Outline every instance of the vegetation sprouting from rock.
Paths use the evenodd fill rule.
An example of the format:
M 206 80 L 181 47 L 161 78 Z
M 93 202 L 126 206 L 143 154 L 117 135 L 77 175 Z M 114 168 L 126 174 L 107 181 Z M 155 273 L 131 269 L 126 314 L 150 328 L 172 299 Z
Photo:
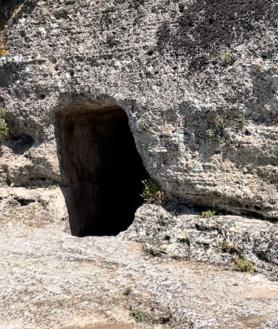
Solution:
M 246 258 L 247 257 L 242 256 L 238 256 L 235 260 L 235 265 L 238 270 L 242 272 L 245 272 L 254 273 L 256 270 L 254 263 Z
M 144 186 L 143 191 L 141 195 L 145 202 L 149 203 L 153 203 L 162 205 L 166 203 L 168 201 L 168 197 L 166 193 L 162 190 L 159 184 L 155 181 L 151 179 L 146 179 L 148 180 L 143 180 L 142 182 Z
M 0 140 L 2 140 L 8 133 L 8 127 L 7 123 L 5 119 L 6 112 L 4 108 L 0 107 Z
M 223 65 L 228 66 L 232 65 L 236 60 L 236 58 L 232 53 L 227 51 L 223 53 L 221 58 Z
M 145 320 L 145 316 L 144 312 L 140 311 L 131 311 L 130 314 L 130 316 L 134 318 L 136 322 L 143 323 Z
M 205 218 L 209 218 L 215 216 L 216 212 L 212 210 L 205 210 L 207 211 L 203 211 L 201 214 L 202 217 Z

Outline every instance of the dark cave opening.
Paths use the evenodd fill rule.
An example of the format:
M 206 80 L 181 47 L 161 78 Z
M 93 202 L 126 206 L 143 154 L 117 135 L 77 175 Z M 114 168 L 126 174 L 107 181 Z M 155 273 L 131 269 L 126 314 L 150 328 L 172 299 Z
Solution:
M 62 171 L 66 179 L 66 185 L 70 188 L 66 201 L 69 214 L 71 233 L 76 236 L 83 236 L 94 235 L 98 236 L 107 235 L 115 235 L 127 229 L 133 221 L 136 209 L 141 205 L 143 201 L 140 195 L 142 191 L 142 180 L 147 179 L 148 175 L 136 148 L 133 136 L 129 128 L 127 115 L 120 107 L 112 105 L 103 106 L 86 104 L 81 106 L 76 106 L 58 113 L 57 118 L 57 139 Z

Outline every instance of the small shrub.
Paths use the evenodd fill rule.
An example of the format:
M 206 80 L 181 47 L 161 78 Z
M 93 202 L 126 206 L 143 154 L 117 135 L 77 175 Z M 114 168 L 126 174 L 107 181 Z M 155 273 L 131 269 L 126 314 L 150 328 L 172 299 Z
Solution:
M 159 187 L 158 183 L 151 179 L 146 179 L 148 180 L 143 180 L 142 182 L 144 186 L 143 192 L 142 192 L 141 196 L 144 200 L 144 201 L 149 203 L 164 204 L 167 202 L 168 198 L 165 192 L 161 190 L 160 185 Z
M 236 267 L 239 271 L 244 272 L 254 273 L 256 270 L 254 263 L 249 260 L 246 258 L 242 256 L 238 256 L 235 260 L 235 265 Z
M 0 107 L 0 140 L 4 138 L 8 133 L 8 127 L 7 123 L 5 119 L 5 115 L 6 113 L 4 109 L 5 108 Z
M 145 321 L 145 314 L 141 311 L 131 311 L 130 314 L 135 320 L 137 322 L 141 323 Z
M 213 140 L 215 139 L 217 135 L 217 131 L 213 129 L 210 129 L 206 130 L 206 135 L 208 138 L 209 139 Z
M 215 216 L 216 212 L 211 210 L 206 210 L 208 211 L 203 211 L 201 214 L 202 217 L 205 218 L 209 218 Z
M 223 52 L 221 59 L 223 64 L 227 66 L 231 65 L 236 61 L 236 57 L 231 53 L 229 52 L 225 52 L 224 54 Z

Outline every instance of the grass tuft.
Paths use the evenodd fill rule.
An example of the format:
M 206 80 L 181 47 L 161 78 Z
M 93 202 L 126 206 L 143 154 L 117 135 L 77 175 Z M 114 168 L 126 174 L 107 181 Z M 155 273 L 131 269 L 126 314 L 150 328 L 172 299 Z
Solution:
M 235 260 L 235 265 L 238 271 L 239 270 L 241 272 L 245 272 L 254 273 L 256 270 L 254 263 L 246 258 L 242 256 L 238 256 Z
M 204 211 L 201 213 L 201 217 L 206 218 L 210 218 L 216 215 L 216 212 L 212 210 L 206 210 L 208 211 Z
M 5 109 L 1 107 L 0 108 L 0 140 L 1 140 L 6 136 L 8 135 L 9 131 L 7 123 L 5 119 L 6 113 Z
M 144 186 L 143 191 L 141 195 L 145 202 L 150 203 L 154 203 L 162 205 L 166 203 L 168 200 L 168 198 L 166 194 L 160 187 L 158 183 L 151 179 L 146 179 L 148 180 L 143 180 L 142 182 Z

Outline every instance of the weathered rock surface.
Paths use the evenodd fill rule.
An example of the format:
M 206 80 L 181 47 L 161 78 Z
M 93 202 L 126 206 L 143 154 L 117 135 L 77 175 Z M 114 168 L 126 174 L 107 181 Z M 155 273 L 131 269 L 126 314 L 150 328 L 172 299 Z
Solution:
M 278 219 L 277 167 L 278 159 L 277 136 L 278 108 L 277 3 L 271 0 L 211 1 L 176 1 L 172 0 L 118 1 L 94 1 L 20 0 L 15 16 L 11 14 L 5 31 L 9 56 L 0 58 L 0 104 L 8 110 L 8 121 L 12 135 L 19 139 L 23 134 L 31 137 L 35 142 L 20 154 L 12 151 L 14 161 L 7 161 L 11 156 L 6 152 L 0 164 L 2 181 L 19 186 L 46 184 L 59 181 L 59 169 L 56 152 L 55 129 L 56 125 L 55 112 L 74 103 L 92 102 L 117 104 L 125 110 L 129 117 L 130 126 L 147 170 L 171 195 L 194 204 L 216 207 L 237 213 L 250 213 Z
M 0 242 L 1 258 L 0 285 L 0 329 L 133 329 L 137 328 L 158 329 L 168 328 L 181 329 L 214 329 L 218 328 L 233 329 L 276 329 L 278 325 L 277 311 L 278 295 L 278 283 L 270 281 L 260 274 L 249 274 L 232 271 L 228 268 L 148 256 L 144 254 L 139 243 L 123 240 L 118 237 L 98 237 L 76 238 L 64 232 L 59 224 L 40 220 L 39 228 L 34 223 L 34 218 L 21 220 L 23 209 L 31 205 L 21 206 L 22 210 L 0 221 L 1 238 Z
M 60 229 L 69 231 L 68 215 L 64 200 L 64 196 L 60 189 L 56 186 L 51 186 L 47 189 L 39 188 L 33 189 L 29 189 L 17 187 L 9 187 L 0 188 L 0 219 L 1 223 L 12 222 L 15 224 L 20 223 L 28 223 L 29 226 L 40 227 L 50 223 L 60 228 Z
M 278 279 L 278 228 L 277 224 L 266 221 L 235 216 L 214 216 L 210 218 L 204 218 L 200 215 L 190 214 L 172 214 L 160 206 L 147 204 L 138 209 L 134 222 L 127 231 L 122 233 L 121 237 L 136 241 L 143 242 L 145 252 L 157 256 L 167 256 L 176 259 L 189 260 L 214 264 L 229 265 L 235 266 L 234 263 L 239 257 L 243 258 L 255 264 L 257 271 L 262 272 L 266 272 L 272 279 Z
M 278 283 L 265 278 L 277 279 L 277 264 L 278 170 L 277 126 L 278 112 L 277 4 L 271 0 L 239 1 L 190 1 L 150 0 L 102 1 L 14 0 L 9 11 L 4 11 L 6 47 L 10 55 L 0 57 L 0 106 L 6 109 L 10 134 L 1 145 L 0 170 L 0 242 L 1 260 L 0 283 L 0 329 L 129 329 L 133 328 L 214 329 L 277 329 L 277 324 Z M 275 219 L 271 222 L 232 216 L 219 216 L 207 219 L 194 215 L 173 214 L 157 206 L 147 205 L 138 210 L 134 224 L 120 237 L 93 237 L 78 239 L 68 234 L 68 216 L 64 202 L 65 188 L 57 152 L 57 112 L 74 105 L 76 109 L 85 102 L 89 108 L 111 104 L 119 106 L 128 114 L 130 127 L 147 170 L 175 200 L 195 205 L 218 208 L 237 213 L 247 213 Z M 244 256 L 254 262 L 259 273 L 246 274 L 235 271 L 232 265 L 236 256 Z M 211 264 L 189 263 L 184 260 L 206 262 Z M 62 185 L 63 194 L 56 185 Z

